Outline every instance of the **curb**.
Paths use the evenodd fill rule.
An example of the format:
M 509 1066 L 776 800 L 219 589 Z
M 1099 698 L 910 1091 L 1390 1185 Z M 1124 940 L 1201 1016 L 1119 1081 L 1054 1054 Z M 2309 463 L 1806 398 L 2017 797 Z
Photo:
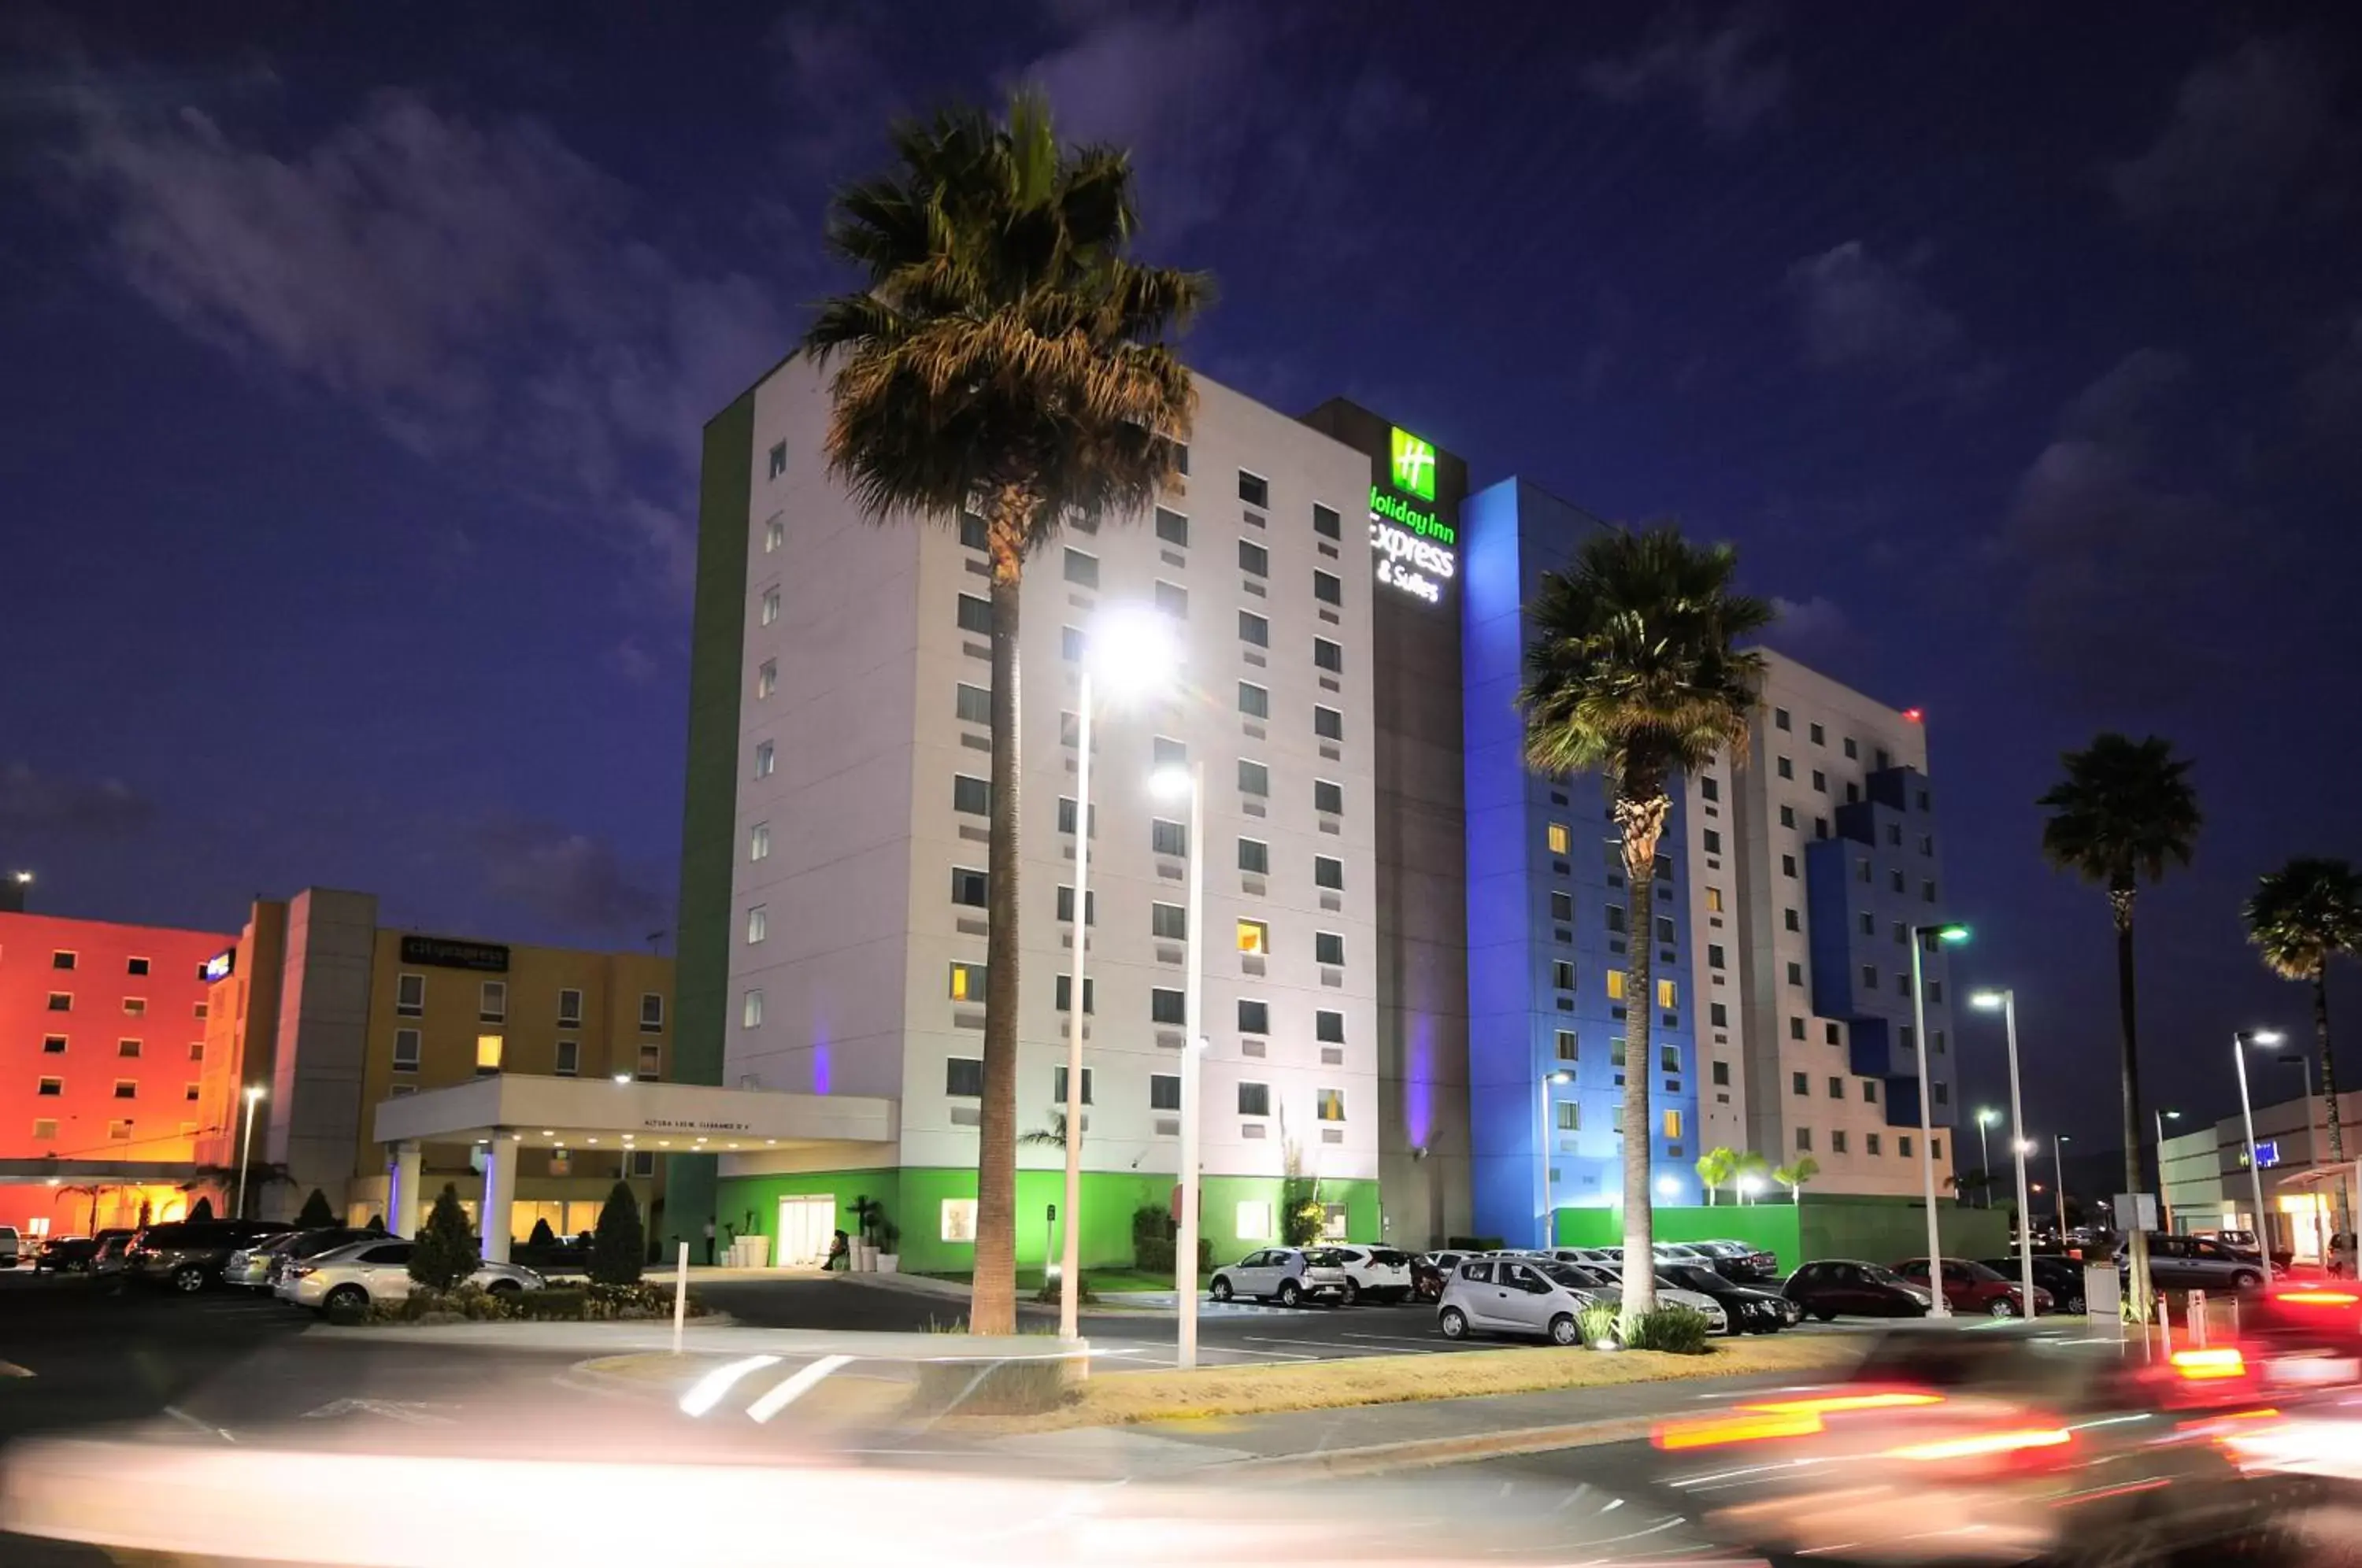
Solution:
M 1407 1469 L 1433 1467 L 1484 1459 L 1621 1442 L 1647 1437 L 1661 1417 L 1638 1416 L 1543 1427 L 1510 1430 L 1334 1450 L 1319 1453 L 1241 1460 L 1207 1467 L 1207 1473 L 1253 1482 L 1286 1482 L 1294 1480 L 1363 1476 Z

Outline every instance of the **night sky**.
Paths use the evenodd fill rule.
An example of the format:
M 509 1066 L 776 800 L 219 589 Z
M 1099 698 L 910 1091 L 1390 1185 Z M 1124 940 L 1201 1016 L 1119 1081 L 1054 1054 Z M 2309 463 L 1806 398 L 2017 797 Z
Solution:
M 1214 272 L 1222 300 L 1187 344 L 1204 371 L 1292 413 L 1341 392 L 1467 457 L 1477 484 L 1516 473 L 1613 519 L 1670 518 L 1738 546 L 1747 586 L 1785 605 L 1777 645 L 1928 722 L 1954 911 L 1978 926 L 1966 977 L 2018 988 L 2035 1124 L 2107 1139 L 2115 1105 L 2111 928 L 2102 895 L 2044 869 L 2035 806 L 2064 749 L 2107 727 L 2169 735 L 2191 756 L 2208 820 L 2195 866 L 2141 900 L 2146 1060 L 2156 1101 L 2210 1113 L 2235 1108 L 2226 1039 L 2236 1022 L 2306 1023 L 2306 994 L 2265 974 L 2235 914 L 2256 873 L 2297 852 L 2356 856 L 2355 597 L 2362 574 L 2362 33 L 2349 6 L 1468 6 L 976 5 L 6 7 L 0 38 L 0 864 L 35 867 L 39 909 L 233 930 L 248 898 L 321 883 L 378 891 L 389 922 L 466 933 L 635 946 L 671 924 L 698 426 L 785 352 L 810 301 L 841 283 L 816 240 L 830 187 L 880 163 L 890 115 L 1038 80 L 1070 134 L 1129 144 L 1139 166 L 1149 255 Z M 1997 1026 L 1966 1024 L 1970 1105 L 2001 1093 Z M 2348 969 L 2332 988 L 2356 1023 L 2348 1080 L 2362 1082 L 2362 993 Z M 2265 1066 L 2259 1094 L 2294 1092 L 2295 1068 Z

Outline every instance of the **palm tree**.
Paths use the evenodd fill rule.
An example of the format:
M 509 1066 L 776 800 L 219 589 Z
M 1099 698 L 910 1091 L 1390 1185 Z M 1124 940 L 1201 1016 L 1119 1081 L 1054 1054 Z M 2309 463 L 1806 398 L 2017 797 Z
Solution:
M 2062 756 L 2066 777 L 2036 802 L 2052 812 L 2043 829 L 2043 850 L 2053 866 L 2106 888 L 2116 932 L 2124 1152 L 2127 1192 L 2144 1191 L 2135 979 L 2135 905 L 2140 885 L 2161 880 L 2170 865 L 2188 865 L 2202 817 L 2187 775 L 2191 764 L 2173 756 L 2170 741 L 2152 735 L 2138 743 L 2114 732 L 2098 734 L 2087 749 Z M 2135 1318 L 2146 1322 L 2150 1300 L 2145 1232 L 2136 1225 L 2128 1227 Z
M 1707 1151 L 1695 1160 L 1695 1168 L 1705 1191 L 1707 1206 L 1713 1207 L 1716 1200 L 1716 1189 L 1733 1180 L 1737 1173 L 1738 1154 L 1728 1147 L 1717 1147 Z
M 1734 1176 L 1738 1185 L 1742 1205 L 1747 1202 L 1749 1183 L 1757 1181 L 1770 1174 L 1770 1164 L 1762 1155 L 1750 1152 L 1738 1154 L 1734 1166 Z
M 1772 1179 L 1790 1188 L 1794 1203 L 1801 1204 L 1801 1187 L 1819 1174 L 1819 1167 L 1816 1159 L 1810 1154 L 1801 1154 L 1792 1163 L 1776 1168 L 1770 1173 Z
M 1546 574 L 1529 611 L 1535 635 L 1527 655 L 1527 682 L 1517 698 L 1526 721 L 1525 756 L 1529 766 L 1550 775 L 1597 769 L 1608 779 L 1630 904 L 1628 1061 L 1652 1063 L 1650 1041 L 1657 998 L 1651 974 L 1653 888 L 1658 844 L 1671 807 L 1670 782 L 1727 754 L 1742 762 L 1763 668 L 1761 655 L 1735 648 L 1736 640 L 1770 624 L 1773 612 L 1765 602 L 1731 591 L 1736 557 L 1727 546 L 1694 547 L 1670 525 L 1638 533 L 1618 529 L 1591 536 L 1564 569 Z M 1631 1073 L 1624 1107 L 1625 1311 L 1644 1313 L 1654 1305 L 1653 1271 L 1628 1262 L 1650 1258 L 1653 1234 L 1650 1185 L 1651 1122 L 1647 1072 Z
M 979 1335 L 1013 1332 L 1019 911 L 1020 592 L 1025 563 L 1072 518 L 1133 515 L 1170 486 L 1196 403 L 1189 373 L 1164 342 L 1211 297 L 1202 275 L 1142 265 L 1127 256 L 1137 227 L 1131 169 L 1124 152 L 1101 147 L 1061 148 L 1041 97 L 1018 94 L 1003 123 L 964 106 L 894 130 L 895 169 L 838 193 L 828 231 L 830 248 L 862 271 L 862 287 L 820 304 L 801 348 L 833 371 L 826 448 L 831 470 L 875 521 L 920 519 L 952 527 L 970 510 L 983 515 L 990 569 L 991 756 L 985 1030 L 971 1328 Z
M 2332 955 L 2362 953 L 2362 877 L 2345 860 L 2300 856 L 2259 878 L 2257 890 L 2243 908 L 2243 917 L 2267 966 L 2283 978 L 2311 982 L 2323 1098 L 2328 1108 L 2327 1143 L 2329 1164 L 2341 1166 L 2345 1159 L 2338 1107 L 2337 1079 L 2332 1048 L 2325 981 L 2326 965 Z M 2346 1207 L 2343 1182 L 2338 1187 L 2340 1210 Z M 2338 1229 L 2345 1229 L 2345 1215 L 2340 1212 Z

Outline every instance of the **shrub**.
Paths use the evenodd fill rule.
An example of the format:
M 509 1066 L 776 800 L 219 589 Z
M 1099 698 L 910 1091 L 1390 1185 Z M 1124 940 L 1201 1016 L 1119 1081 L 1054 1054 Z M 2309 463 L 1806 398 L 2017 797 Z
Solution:
M 210 1220 L 216 1217 L 209 1196 L 201 1196 L 193 1206 L 187 1211 L 186 1220 L 190 1221 Z
M 295 1223 L 301 1230 L 331 1226 L 337 1223 L 336 1216 L 323 1190 L 314 1187 L 296 1216 Z
M 528 1238 L 528 1245 L 542 1247 L 554 1245 L 557 1239 L 553 1231 L 546 1218 L 537 1218 Z
M 617 1181 L 600 1213 L 588 1267 L 590 1279 L 602 1285 L 628 1286 L 638 1284 L 643 1273 L 646 1238 L 636 1200 L 626 1182 Z
M 584 1290 L 578 1288 L 546 1288 L 518 1293 L 511 1298 L 519 1318 L 535 1320 L 579 1320 L 585 1318 L 587 1303 Z
M 1708 1350 L 1709 1325 L 1705 1316 L 1687 1307 L 1669 1304 L 1633 1317 L 1626 1324 L 1625 1344 L 1631 1349 L 1658 1351 L 1680 1354 L 1705 1354 Z
M 1605 1344 L 1620 1345 L 1622 1342 L 1619 1331 L 1620 1312 L 1616 1307 L 1603 1303 L 1587 1308 L 1578 1314 L 1578 1327 L 1585 1347 L 1598 1348 Z
M 1033 1299 L 1040 1303 L 1058 1303 L 1063 1299 L 1059 1281 L 1045 1275 L 1044 1282 Z M 1077 1271 L 1077 1303 L 1086 1305 L 1098 1303 L 1098 1298 L 1090 1287 L 1087 1271 Z
M 480 1262 L 454 1185 L 447 1183 L 434 1204 L 425 1226 L 415 1240 L 407 1271 L 413 1281 L 433 1292 L 448 1292 L 472 1274 Z

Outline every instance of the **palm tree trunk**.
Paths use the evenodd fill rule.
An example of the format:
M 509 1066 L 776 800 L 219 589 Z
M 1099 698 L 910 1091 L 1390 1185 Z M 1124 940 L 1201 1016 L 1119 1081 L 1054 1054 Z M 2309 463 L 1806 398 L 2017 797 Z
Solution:
M 977 1335 L 1006 1335 L 1015 1332 L 1015 1236 L 1017 1031 L 1020 996 L 1019 918 L 1020 672 L 1021 542 L 1028 512 L 1024 499 L 1007 491 L 999 496 L 988 536 L 992 569 L 990 819 L 988 823 L 986 1007 L 978 1140 L 977 1201 L 969 1329 Z M 1086 911 L 1076 910 L 1075 929 L 1081 941 Z
M 1654 1309 L 1650 1084 L 1653 1080 L 1653 880 L 1657 846 L 1671 803 L 1657 779 L 1627 779 L 1633 788 L 1619 792 L 1613 812 L 1620 830 L 1631 917 L 1628 935 L 1627 1040 L 1622 1127 L 1624 1138 L 1624 1247 L 1623 1309 L 1628 1315 L 1647 1312 Z
M 2345 1157 L 2339 1109 L 2337 1082 L 2332 1044 L 2325 979 L 2325 955 L 2316 964 L 2313 976 L 2313 1012 L 2321 1065 L 2322 1093 L 2326 1109 L 2328 1164 L 2343 1166 Z M 2350 1229 L 2347 1176 L 2341 1169 L 2334 1185 L 2335 1230 L 2341 1232 Z
M 2123 1099 L 2123 1127 L 2126 1194 L 2144 1192 L 2139 1083 L 2136 1036 L 2134 929 L 2135 888 L 2111 888 L 2110 898 L 2116 928 Z M 2134 1320 L 2147 1323 L 2151 1309 L 2151 1289 L 2145 1231 L 2136 1214 L 2119 1217 L 2129 1249 L 2129 1277 Z

